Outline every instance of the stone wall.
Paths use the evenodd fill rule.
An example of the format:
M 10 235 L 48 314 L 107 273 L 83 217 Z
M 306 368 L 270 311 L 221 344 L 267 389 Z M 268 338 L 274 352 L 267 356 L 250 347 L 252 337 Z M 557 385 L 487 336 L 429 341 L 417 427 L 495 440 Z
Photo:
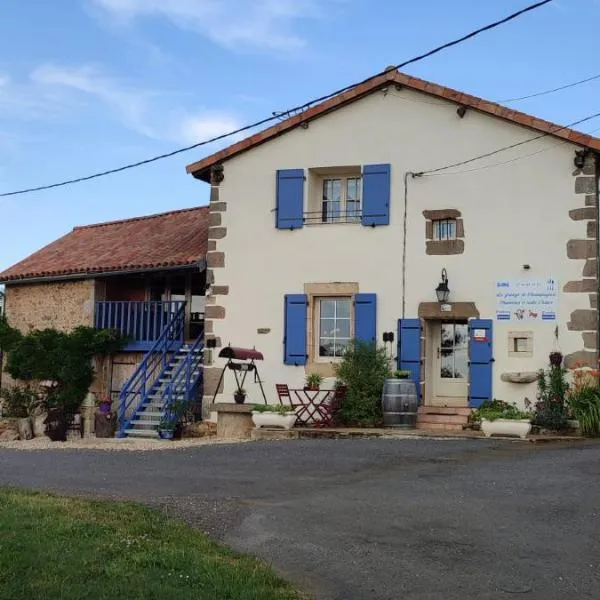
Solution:
M 563 292 L 589 296 L 589 308 L 571 311 L 568 330 L 582 332 L 581 349 L 571 353 L 565 357 L 565 365 L 569 368 L 580 366 L 598 368 L 597 332 L 598 328 L 597 300 L 598 286 L 597 227 L 598 159 L 592 152 L 584 154 L 584 167 L 573 172 L 575 193 L 579 202 L 577 206 L 569 210 L 569 219 L 586 225 L 582 230 L 582 238 L 569 240 L 567 244 L 566 252 L 569 259 L 580 261 L 582 266 L 581 279 L 566 282 L 563 288 Z
M 80 325 L 92 326 L 94 317 L 95 284 L 93 280 L 84 280 L 47 283 L 7 285 L 6 290 L 6 313 L 9 324 L 25 334 L 34 329 L 52 328 L 67 332 Z

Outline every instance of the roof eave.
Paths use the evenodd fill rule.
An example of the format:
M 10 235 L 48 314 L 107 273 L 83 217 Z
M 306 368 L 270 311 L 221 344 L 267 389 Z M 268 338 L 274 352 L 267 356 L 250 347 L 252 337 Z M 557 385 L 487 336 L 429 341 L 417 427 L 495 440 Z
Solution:
M 154 272 L 169 271 L 188 270 L 197 268 L 202 272 L 206 267 L 206 260 L 203 258 L 192 263 L 177 265 L 165 265 L 156 267 L 123 269 L 115 270 L 89 271 L 40 276 L 20 277 L 5 279 L 0 278 L 0 284 L 11 285 L 39 283 L 48 283 L 58 281 L 71 281 L 100 278 L 120 275 L 150 273 Z

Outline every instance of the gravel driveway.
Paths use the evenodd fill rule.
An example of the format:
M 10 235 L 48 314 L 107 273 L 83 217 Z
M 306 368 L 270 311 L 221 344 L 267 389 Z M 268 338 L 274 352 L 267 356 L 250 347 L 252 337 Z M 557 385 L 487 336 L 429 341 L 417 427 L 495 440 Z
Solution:
M 90 450 L 28 451 L 0 450 L 0 483 L 113 498 L 125 498 L 158 505 L 238 549 L 255 554 L 273 563 L 280 573 L 320 599 L 482 600 L 521 597 L 542 600 L 600 598 L 600 446 L 592 443 L 535 445 L 521 442 L 469 440 L 387 439 L 353 440 L 306 440 L 210 446 L 151 453 L 124 452 L 114 453 Z

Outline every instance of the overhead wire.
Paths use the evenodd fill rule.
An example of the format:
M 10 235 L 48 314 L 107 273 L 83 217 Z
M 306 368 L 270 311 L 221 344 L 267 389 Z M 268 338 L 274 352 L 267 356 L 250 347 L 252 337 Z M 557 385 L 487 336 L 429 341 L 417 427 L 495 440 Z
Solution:
M 486 158 L 493 156 L 500 153 L 532 142 L 552 135 L 562 130 L 571 128 L 582 123 L 589 121 L 600 116 L 600 112 L 598 112 L 563 126 L 559 126 L 549 132 L 545 132 L 535 136 L 494 150 L 474 157 L 439 167 L 421 171 L 414 172 L 414 177 L 429 176 L 456 167 L 462 166 Z
M 114 168 L 79 177 L 66 180 L 55 183 L 26 188 L 13 191 L 0 193 L 0 198 L 25 194 L 47 190 L 92 180 L 150 164 L 210 144 L 247 131 L 281 118 L 281 112 L 272 115 L 226 133 L 165 153 L 146 159 Z M 398 70 L 408 65 L 413 64 L 447 49 L 462 43 L 479 35 L 516 19 L 528 13 L 552 2 L 554 0 L 540 0 L 503 18 L 482 27 L 424 53 L 384 70 L 361 81 L 344 87 L 283 112 L 287 113 L 300 112 L 356 87 L 371 81 L 391 70 Z

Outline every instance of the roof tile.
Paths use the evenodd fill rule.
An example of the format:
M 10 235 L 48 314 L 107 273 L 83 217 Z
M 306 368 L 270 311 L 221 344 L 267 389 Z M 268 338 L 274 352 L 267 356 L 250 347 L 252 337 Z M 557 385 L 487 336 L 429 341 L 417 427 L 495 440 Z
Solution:
M 526 114 L 477 97 L 430 82 L 390 69 L 366 82 L 360 84 L 329 99 L 260 132 L 201 160 L 186 166 L 186 171 L 199 178 L 207 179 L 207 169 L 218 162 L 228 159 L 297 126 L 310 119 L 324 114 L 392 82 L 436 97 L 454 102 L 554 136 L 600 151 L 600 139 L 582 134 L 571 136 L 572 130 L 562 126 L 541 120 Z
M 0 281 L 6 282 L 45 277 L 50 278 L 68 275 L 185 266 L 196 264 L 207 254 L 208 208 L 205 206 L 124 220 L 77 227 L 73 231 L 38 251 L 0 274 Z

